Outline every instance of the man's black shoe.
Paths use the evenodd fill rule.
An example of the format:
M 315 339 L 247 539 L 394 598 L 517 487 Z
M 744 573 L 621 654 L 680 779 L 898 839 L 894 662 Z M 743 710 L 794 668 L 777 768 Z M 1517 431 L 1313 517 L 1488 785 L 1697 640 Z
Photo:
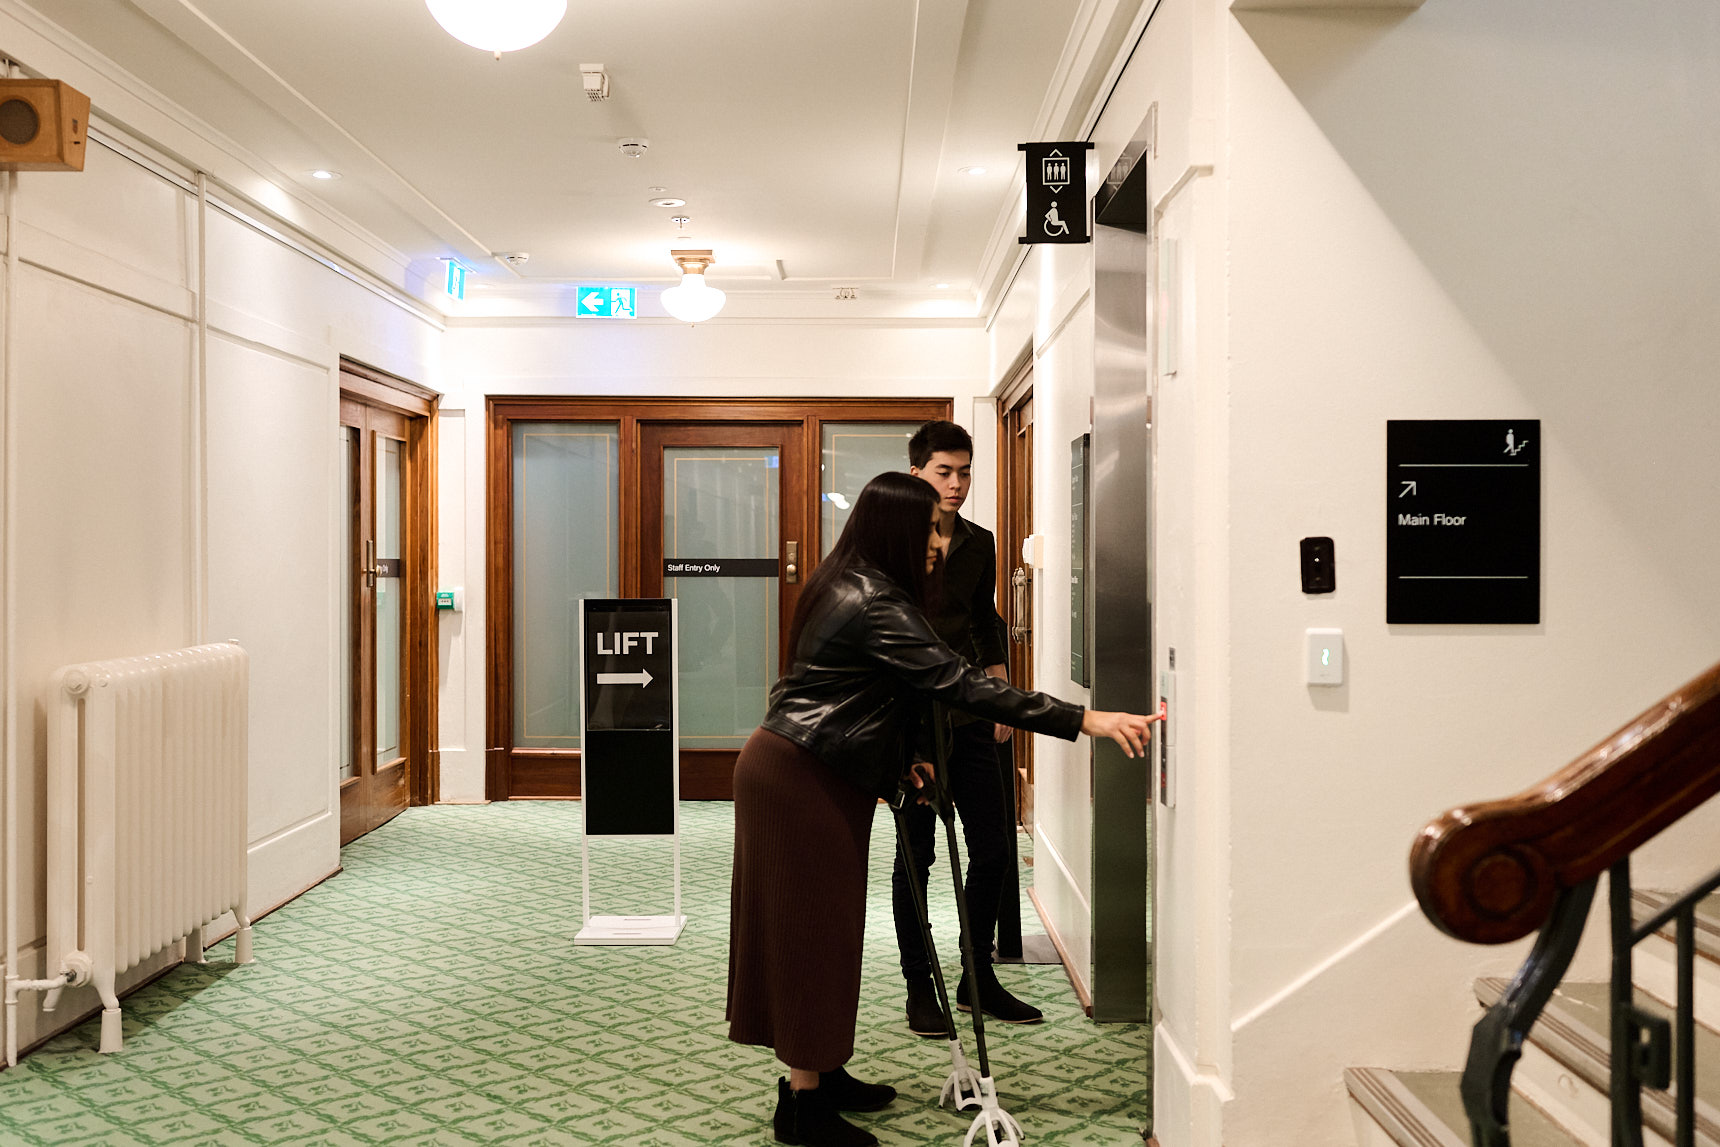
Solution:
M 932 982 L 928 975 L 908 980 L 907 989 L 906 1014 L 909 1029 L 916 1034 L 925 1037 L 947 1037 L 949 1027 L 939 1006 Z
M 980 983 L 979 1000 L 986 1015 L 1005 1023 L 1018 1024 L 1040 1023 L 1043 1019 L 1043 1012 L 1014 996 L 998 982 L 990 965 L 983 965 L 977 970 Z M 972 1001 L 968 981 L 965 974 L 955 994 L 961 1011 L 972 1011 Z

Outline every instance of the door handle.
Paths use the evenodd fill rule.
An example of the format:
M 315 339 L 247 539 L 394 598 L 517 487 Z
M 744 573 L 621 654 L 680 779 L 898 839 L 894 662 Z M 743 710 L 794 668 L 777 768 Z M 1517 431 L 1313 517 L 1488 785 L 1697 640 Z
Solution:
M 1024 567 L 1018 567 L 1011 573 L 1012 601 L 1012 623 L 1010 627 L 1011 638 L 1018 644 L 1025 644 L 1031 635 L 1032 631 L 1030 612 L 1031 600 L 1028 590 L 1031 581 L 1029 571 Z
M 796 541 L 786 541 L 785 546 L 786 558 L 784 574 L 785 581 L 789 584 L 796 584 L 800 581 L 799 560 L 800 543 Z
M 365 576 L 365 584 L 368 589 L 375 586 L 378 572 L 374 557 L 375 545 L 374 539 L 366 539 L 364 563 L 362 570 Z

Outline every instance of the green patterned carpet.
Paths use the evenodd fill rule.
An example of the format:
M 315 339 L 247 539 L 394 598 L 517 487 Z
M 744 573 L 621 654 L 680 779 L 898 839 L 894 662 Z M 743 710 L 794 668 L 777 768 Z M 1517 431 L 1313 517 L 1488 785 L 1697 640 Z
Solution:
M 695 802 L 683 805 L 684 935 L 673 948 L 575 948 L 581 909 L 577 803 L 518 803 L 413 809 L 344 850 L 345 871 L 262 921 L 256 928 L 256 964 L 232 967 L 230 940 L 211 950 L 208 966 L 182 966 L 123 1001 L 125 1046 L 116 1056 L 99 1056 L 96 1022 L 67 1032 L 0 1075 L 0 1144 L 532 1144 L 670 1147 L 686 1144 L 769 1144 L 777 1065 L 765 1050 L 728 1044 L 724 1024 L 731 805 Z M 1145 1106 L 1146 1026 L 1093 1026 L 1082 1016 L 1060 967 L 1001 968 L 1003 982 L 1046 1009 L 1045 1025 L 988 1030 L 1003 1103 L 1035 1145 L 1137 1145 Z M 854 1117 L 888 1144 L 960 1144 L 970 1121 L 934 1104 L 948 1061 L 941 1042 L 915 1038 L 904 1027 L 888 892 L 895 834 L 881 807 L 873 837 L 866 966 L 854 1072 L 904 1092 L 890 1110 Z M 667 845 L 656 842 L 594 841 L 595 913 L 668 913 L 670 888 Z M 940 952 L 952 974 L 958 964 L 947 872 L 940 857 L 932 875 Z

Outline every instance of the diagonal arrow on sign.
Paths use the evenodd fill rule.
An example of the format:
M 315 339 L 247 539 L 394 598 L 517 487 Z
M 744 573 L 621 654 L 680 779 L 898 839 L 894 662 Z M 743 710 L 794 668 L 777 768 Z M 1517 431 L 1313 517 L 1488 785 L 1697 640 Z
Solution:
M 596 676 L 596 682 L 600 685 L 638 685 L 643 686 L 648 684 L 654 679 L 647 671 L 641 670 L 634 673 L 607 673 L 599 672 Z

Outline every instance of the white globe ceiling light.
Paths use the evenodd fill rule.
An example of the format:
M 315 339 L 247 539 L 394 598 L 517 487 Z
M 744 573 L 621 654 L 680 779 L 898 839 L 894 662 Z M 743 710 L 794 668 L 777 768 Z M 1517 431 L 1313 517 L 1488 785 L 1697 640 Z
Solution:
M 674 250 L 669 253 L 683 271 L 682 284 L 664 290 L 660 296 L 663 307 L 674 318 L 691 324 L 705 321 L 715 316 L 725 306 L 726 293 L 706 285 L 704 272 L 714 261 L 711 250 Z
M 566 14 L 566 0 L 426 0 L 429 10 L 438 23 L 451 35 L 462 42 L 493 53 L 499 59 L 502 52 L 520 50 L 540 41 L 556 28 Z

